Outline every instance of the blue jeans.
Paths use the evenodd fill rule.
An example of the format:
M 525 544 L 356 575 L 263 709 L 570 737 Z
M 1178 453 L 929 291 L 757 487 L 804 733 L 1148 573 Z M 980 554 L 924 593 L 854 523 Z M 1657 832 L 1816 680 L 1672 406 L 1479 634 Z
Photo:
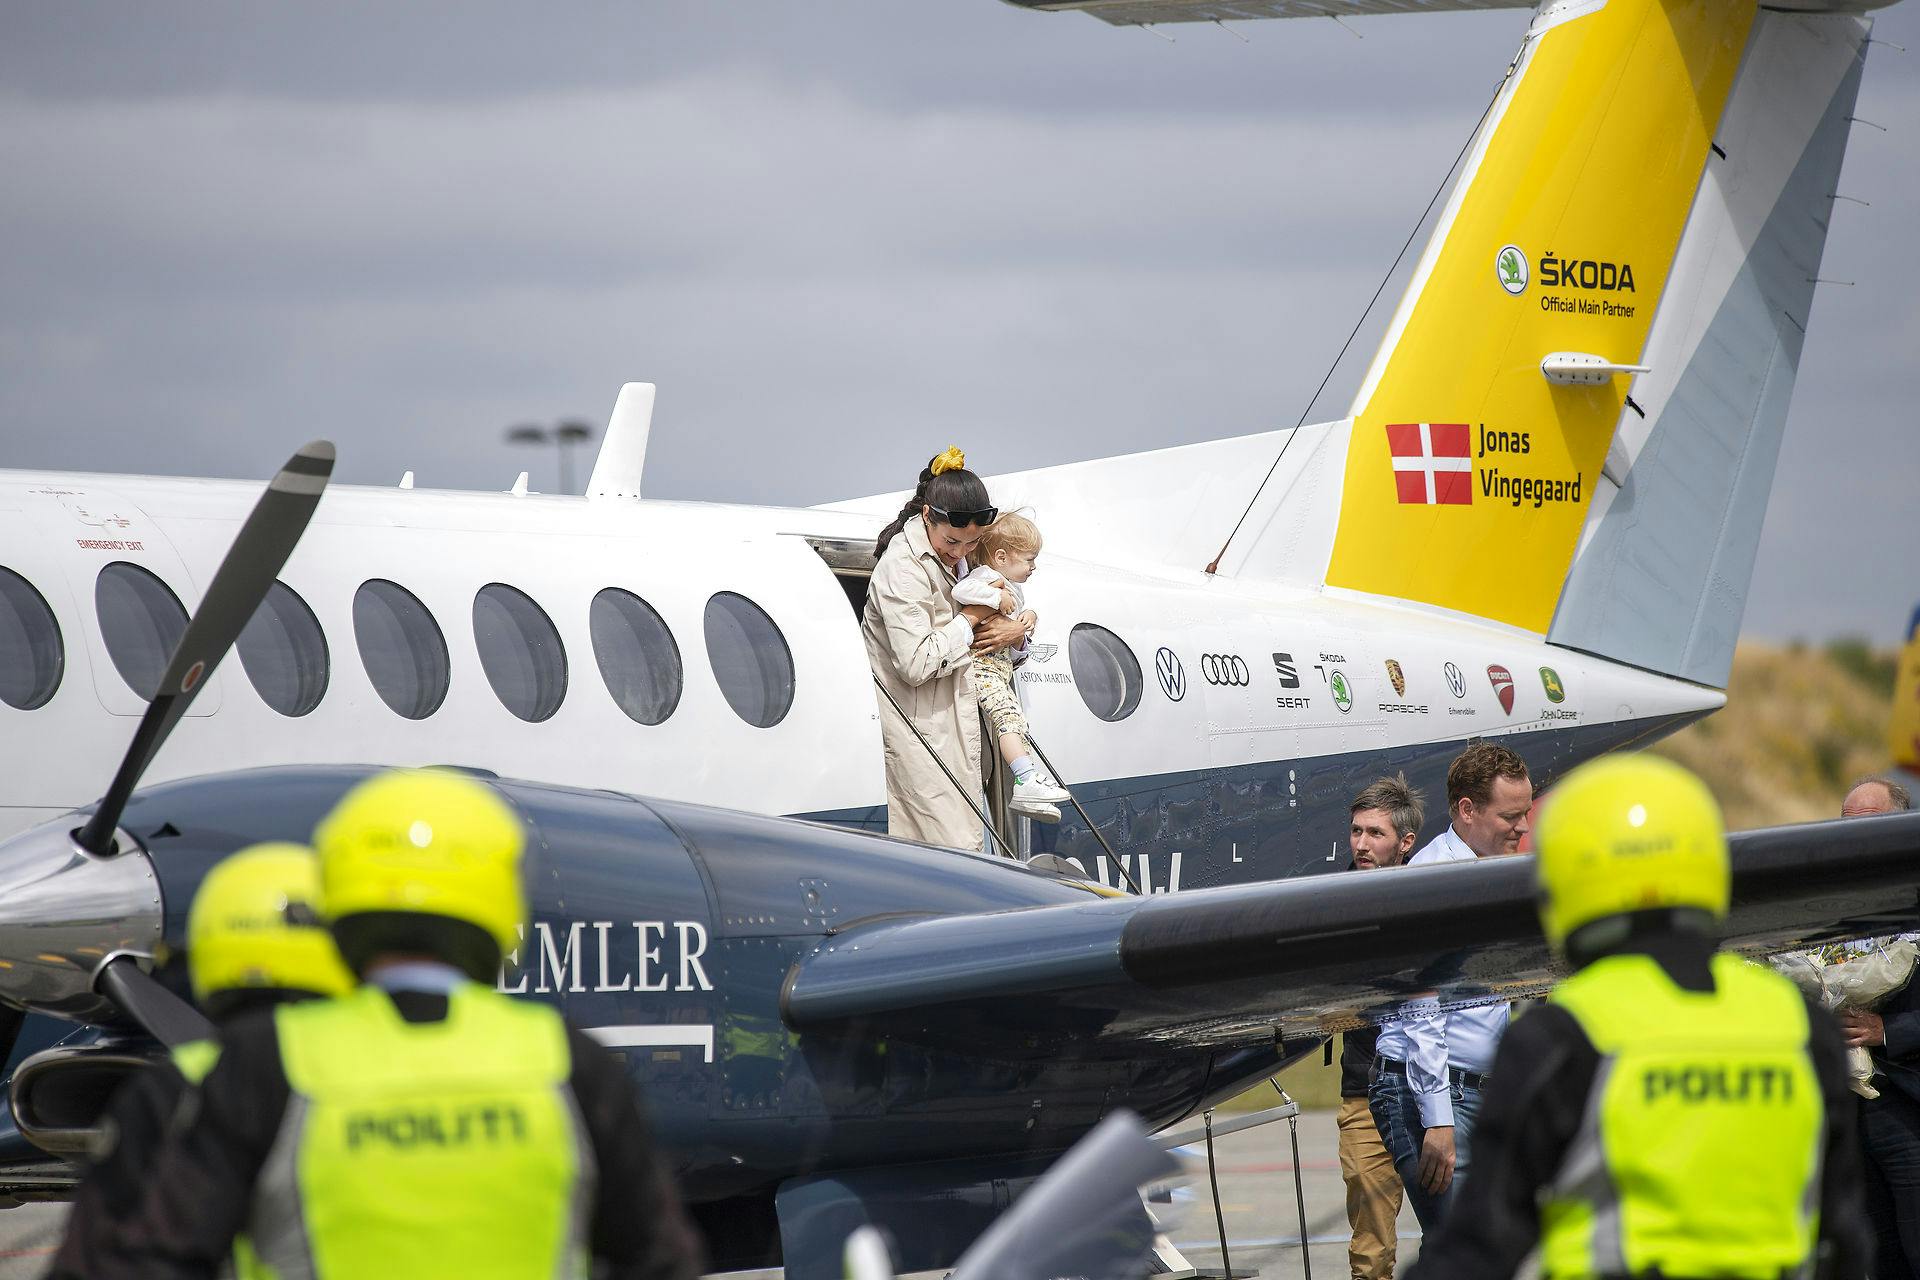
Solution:
M 1435 1196 L 1420 1186 L 1418 1168 L 1425 1133 L 1415 1095 L 1403 1074 L 1381 1071 L 1376 1064 L 1369 1082 L 1369 1105 L 1387 1151 L 1391 1154 L 1411 1205 L 1424 1233 L 1430 1234 L 1438 1228 L 1469 1166 L 1471 1129 L 1480 1104 L 1481 1089 L 1463 1085 L 1459 1073 L 1451 1070 L 1449 1090 L 1454 1120 L 1455 1161 L 1453 1179 L 1447 1190 Z

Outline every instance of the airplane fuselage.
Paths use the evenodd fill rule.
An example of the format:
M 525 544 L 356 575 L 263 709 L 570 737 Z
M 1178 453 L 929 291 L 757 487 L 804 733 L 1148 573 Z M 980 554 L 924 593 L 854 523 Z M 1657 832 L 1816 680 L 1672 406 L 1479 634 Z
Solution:
M 296 601 L 222 665 L 147 774 L 150 781 L 277 763 L 457 764 L 518 776 L 884 829 L 879 717 L 849 589 L 817 548 L 866 546 L 877 524 L 868 516 L 826 510 L 335 487 L 280 578 Z M 1447 760 L 1472 736 L 1506 736 L 1544 780 L 1603 750 L 1665 732 L 1720 705 L 1722 694 L 1550 646 L 1523 632 L 1408 606 L 1147 564 L 1107 564 L 1046 554 L 1028 596 L 1042 617 L 1033 657 L 1018 673 L 1036 736 L 1145 892 L 1282 877 L 1342 866 L 1347 799 L 1375 775 L 1402 768 L 1437 801 Z M 0 827 L 9 831 L 93 799 L 103 780 L 76 761 L 112 761 L 146 702 L 128 680 L 165 626 L 166 594 L 190 611 L 256 492 L 248 483 L 11 472 L 0 477 L 0 566 L 43 601 L 60 665 L 38 706 L 0 705 Z M 1034 828 L 1032 848 L 1063 853 L 1109 884 L 1125 879 L 1071 811 L 1058 829 Z

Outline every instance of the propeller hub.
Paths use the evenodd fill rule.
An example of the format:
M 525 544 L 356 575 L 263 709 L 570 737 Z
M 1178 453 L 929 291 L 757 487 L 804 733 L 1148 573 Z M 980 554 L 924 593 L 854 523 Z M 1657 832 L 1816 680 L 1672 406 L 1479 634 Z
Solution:
M 0 1003 L 79 1020 L 116 1015 L 113 1004 L 94 988 L 100 968 L 115 955 L 151 956 L 163 932 L 163 903 L 159 882 L 149 859 L 127 832 L 115 831 L 115 847 L 126 852 L 100 857 L 83 851 L 73 838 L 71 817 L 29 830 L 0 844 Z

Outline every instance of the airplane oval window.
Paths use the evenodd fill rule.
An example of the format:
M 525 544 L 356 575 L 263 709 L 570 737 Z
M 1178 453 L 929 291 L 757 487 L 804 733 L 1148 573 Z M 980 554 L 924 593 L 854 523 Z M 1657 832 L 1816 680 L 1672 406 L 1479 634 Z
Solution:
M 1080 623 L 1073 627 L 1069 636 L 1069 662 L 1076 686 L 1088 709 L 1100 719 L 1111 722 L 1123 720 L 1137 708 L 1143 692 L 1142 670 L 1131 649 L 1111 631 L 1091 623 Z
M 171 656 L 187 625 L 188 615 L 171 589 L 149 570 L 127 562 L 113 562 L 104 567 L 96 577 L 95 605 L 103 640 L 118 672 L 134 693 L 150 701 L 155 696 Z
M 22 575 L 0 566 L 0 701 L 19 710 L 32 710 L 44 705 L 58 689 L 64 670 L 64 641 L 55 615 L 41 593 Z
M 330 654 L 323 630 L 308 604 L 285 583 L 275 580 L 235 644 L 244 671 L 263 701 L 276 712 L 289 717 L 303 716 L 315 709 L 323 698 L 329 683 Z
M 795 671 L 791 652 L 780 630 L 767 613 L 751 600 L 730 591 L 712 595 L 705 608 L 704 627 L 709 662 L 728 705 L 747 723 L 764 728 L 778 724 L 791 709 L 795 688 Z
M 482 667 L 499 700 L 515 716 L 530 723 L 547 720 L 557 712 L 564 699 L 568 681 L 568 665 L 562 641 L 548 616 L 525 591 L 495 582 L 481 588 L 474 598 L 472 614 L 475 640 Z
M 595 656 L 606 687 L 621 710 L 637 723 L 659 725 L 674 713 L 683 689 L 683 666 L 677 642 L 664 620 L 649 604 L 633 593 L 617 588 L 605 588 L 596 594 L 590 605 L 590 628 Z
M 449 653 L 441 630 L 426 606 L 408 590 L 388 580 L 372 579 L 362 584 L 354 597 L 353 618 L 356 641 L 366 672 L 377 693 L 393 712 L 416 721 L 431 716 L 444 702 L 450 683 Z

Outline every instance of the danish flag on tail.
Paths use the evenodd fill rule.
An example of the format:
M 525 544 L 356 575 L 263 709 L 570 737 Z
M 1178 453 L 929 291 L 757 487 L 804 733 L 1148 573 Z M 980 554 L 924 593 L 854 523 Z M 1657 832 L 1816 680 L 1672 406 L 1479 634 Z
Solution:
M 1402 504 L 1447 504 L 1470 505 L 1472 489 L 1471 430 L 1467 423 L 1421 423 L 1386 424 L 1398 501 Z

